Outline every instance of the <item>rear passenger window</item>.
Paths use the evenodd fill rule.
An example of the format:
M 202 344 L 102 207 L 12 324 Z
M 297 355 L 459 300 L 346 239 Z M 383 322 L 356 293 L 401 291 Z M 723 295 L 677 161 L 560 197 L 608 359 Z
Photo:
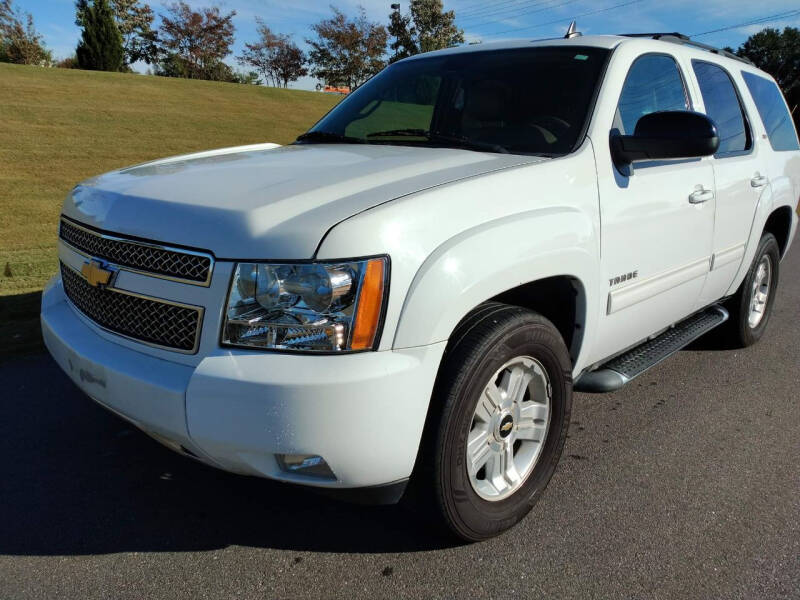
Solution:
M 644 115 L 660 111 L 685 110 L 689 107 L 686 90 L 678 66 L 672 57 L 659 54 L 650 54 L 638 58 L 630 68 L 621 94 L 614 126 L 623 134 L 633 134 L 638 120 Z
M 730 77 L 726 71 L 717 65 L 703 61 L 693 60 L 692 65 L 699 84 L 707 116 L 711 118 L 717 126 L 720 140 L 720 144 L 717 155 L 722 155 L 741 152 L 749 150 L 752 144 L 751 137 L 745 118 L 738 94 Z
M 775 83 L 767 79 L 744 71 L 742 75 L 755 103 L 762 121 L 766 129 L 773 151 L 788 151 L 800 149 L 794 124 L 779 89 Z

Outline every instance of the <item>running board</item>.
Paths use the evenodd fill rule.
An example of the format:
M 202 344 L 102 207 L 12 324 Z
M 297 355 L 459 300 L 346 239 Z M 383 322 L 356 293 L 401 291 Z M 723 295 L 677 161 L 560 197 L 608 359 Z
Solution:
M 680 350 L 709 331 L 728 320 L 729 314 L 723 307 L 716 305 L 696 314 L 675 325 L 661 334 L 612 359 L 595 370 L 584 374 L 575 382 L 574 389 L 581 392 L 596 393 L 604 393 L 618 390 L 635 378 Z

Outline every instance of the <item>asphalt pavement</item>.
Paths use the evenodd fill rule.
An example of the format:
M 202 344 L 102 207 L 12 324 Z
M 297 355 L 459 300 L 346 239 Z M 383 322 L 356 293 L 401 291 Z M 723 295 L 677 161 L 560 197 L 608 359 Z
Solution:
M 440 536 L 413 512 L 395 507 L 361 507 L 336 502 L 290 486 L 222 473 L 172 453 L 84 397 L 46 354 L 0 363 L 0 598 L 430 598 L 800 598 L 800 248 L 796 247 L 782 265 L 780 290 L 762 343 L 745 350 L 726 350 L 712 340 L 683 351 L 613 395 L 576 395 L 570 432 L 562 462 L 542 500 L 522 523 L 501 538 L 464 546 Z

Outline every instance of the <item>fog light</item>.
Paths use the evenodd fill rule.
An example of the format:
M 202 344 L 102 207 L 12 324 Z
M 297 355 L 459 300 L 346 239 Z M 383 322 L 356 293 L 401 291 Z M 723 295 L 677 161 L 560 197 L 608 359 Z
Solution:
M 289 473 L 293 473 L 328 479 L 336 479 L 330 468 L 322 457 L 315 455 L 305 455 L 287 454 L 285 455 L 277 455 L 278 462 L 282 470 Z

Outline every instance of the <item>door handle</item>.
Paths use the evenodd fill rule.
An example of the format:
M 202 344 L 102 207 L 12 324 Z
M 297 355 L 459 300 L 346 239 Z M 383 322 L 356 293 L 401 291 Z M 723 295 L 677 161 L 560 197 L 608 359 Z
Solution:
M 761 173 L 756 173 L 754 177 L 751 180 L 751 186 L 755 188 L 766 186 L 769 181 L 767 177 L 760 174 Z
M 700 188 L 695 191 L 689 196 L 689 202 L 692 204 L 701 204 L 713 199 L 715 195 L 713 191 Z

